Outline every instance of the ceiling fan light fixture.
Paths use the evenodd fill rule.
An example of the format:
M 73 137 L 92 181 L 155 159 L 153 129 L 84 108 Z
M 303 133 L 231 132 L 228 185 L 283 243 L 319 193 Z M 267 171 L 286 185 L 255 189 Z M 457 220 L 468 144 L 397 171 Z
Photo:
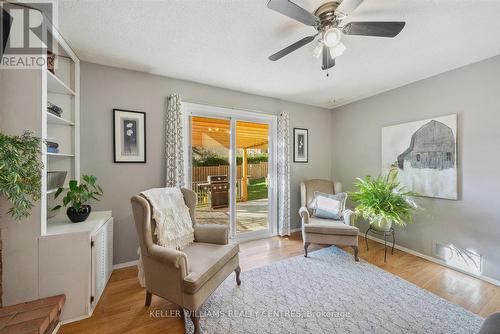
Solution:
M 338 45 L 332 48 L 330 48 L 330 53 L 332 58 L 334 58 L 338 57 L 342 55 L 346 49 L 345 45 L 343 43 L 339 43 Z
M 319 58 L 320 57 L 322 53 L 323 45 L 322 43 L 318 43 L 318 44 L 315 48 L 313 52 L 313 54 L 315 58 Z
M 317 32 L 313 35 L 304 37 L 298 41 L 282 49 L 268 57 L 269 60 L 276 61 L 303 47 L 316 40 L 319 35 L 319 45 L 316 45 L 313 52 L 314 56 L 322 59 L 321 70 L 327 70 L 335 66 L 335 58 L 341 56 L 347 48 L 342 42 L 343 36 L 353 35 L 392 38 L 396 37 L 403 29 L 406 23 L 402 21 L 353 21 L 346 24 L 343 20 L 350 15 L 362 4 L 364 0 L 327 0 L 312 13 L 293 2 L 296 0 L 268 0 L 268 8 L 306 25 L 313 27 Z
M 323 42 L 327 47 L 332 48 L 336 46 L 340 43 L 342 34 L 340 30 L 336 28 L 328 28 L 323 34 Z

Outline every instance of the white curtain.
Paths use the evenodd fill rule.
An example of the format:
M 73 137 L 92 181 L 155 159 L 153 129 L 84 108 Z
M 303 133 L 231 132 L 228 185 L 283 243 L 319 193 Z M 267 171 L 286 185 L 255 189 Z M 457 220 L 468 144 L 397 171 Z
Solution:
M 284 112 L 279 115 L 277 127 L 278 127 L 277 142 L 278 145 L 277 156 L 278 199 L 278 211 L 279 233 L 281 236 L 290 235 L 290 155 L 289 142 L 290 138 L 289 117 L 288 112 Z
M 172 94 L 167 98 L 166 117 L 166 187 L 180 187 L 184 186 L 184 177 L 183 134 L 183 120 L 181 106 L 181 100 L 178 94 Z

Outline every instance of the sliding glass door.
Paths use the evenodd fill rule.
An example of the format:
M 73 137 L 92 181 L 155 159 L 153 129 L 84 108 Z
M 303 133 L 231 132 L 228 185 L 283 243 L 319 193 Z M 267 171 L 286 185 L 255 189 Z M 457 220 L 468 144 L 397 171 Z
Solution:
M 212 223 L 225 224 L 229 225 L 230 221 L 229 201 L 230 187 L 230 121 L 226 119 L 222 119 L 192 116 L 191 122 L 191 189 L 195 191 L 197 195 L 197 201 L 196 218 L 197 222 L 203 224 Z
M 237 185 L 236 208 L 236 233 L 242 233 L 269 229 L 269 189 L 268 185 L 269 181 L 268 165 L 269 161 L 269 125 L 261 123 L 236 121 L 236 145 Z
M 260 115 L 249 112 L 184 103 L 186 144 L 185 150 L 187 183 L 197 194 L 197 206 L 196 215 L 197 223 L 204 224 L 212 223 L 229 225 L 232 237 L 242 239 L 274 234 L 276 230 L 276 210 L 274 148 L 276 128 L 274 116 Z

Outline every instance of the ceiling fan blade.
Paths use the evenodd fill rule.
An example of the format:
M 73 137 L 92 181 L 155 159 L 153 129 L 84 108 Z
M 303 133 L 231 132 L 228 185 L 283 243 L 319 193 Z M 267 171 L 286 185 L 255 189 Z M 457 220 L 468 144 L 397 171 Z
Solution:
M 343 33 L 347 35 L 362 35 L 366 36 L 389 37 L 394 37 L 398 35 L 405 26 L 405 22 L 351 22 L 342 28 Z
M 338 12 L 347 15 L 351 14 L 364 0 L 343 0 L 339 6 L 338 8 L 337 6 L 336 12 Z
M 331 57 L 331 54 L 329 48 L 325 46 L 323 46 L 322 57 L 322 70 L 326 70 L 334 66 L 335 66 L 335 59 Z
M 316 16 L 312 14 L 308 11 L 292 2 L 288 0 L 270 0 L 266 6 L 271 9 L 302 23 L 311 26 L 316 26 L 320 20 Z
M 306 45 L 311 42 L 315 39 L 316 35 L 312 35 L 314 36 L 309 36 L 302 39 L 292 44 L 281 50 L 270 56 L 269 55 L 269 60 L 274 61 L 278 60 L 283 57 L 296 50 Z

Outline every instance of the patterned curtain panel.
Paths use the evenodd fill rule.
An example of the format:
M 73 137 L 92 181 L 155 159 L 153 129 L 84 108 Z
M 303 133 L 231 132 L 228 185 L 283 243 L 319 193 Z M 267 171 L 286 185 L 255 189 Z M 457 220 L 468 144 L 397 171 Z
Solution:
M 277 142 L 278 146 L 277 155 L 277 160 L 278 194 L 278 211 L 279 233 L 281 236 L 290 235 L 290 156 L 289 141 L 290 137 L 289 116 L 287 112 L 283 112 L 278 118 L 278 123 L 277 125 L 278 129 Z
M 166 119 L 166 187 L 180 187 L 184 186 L 184 177 L 183 144 L 183 120 L 181 106 L 181 100 L 178 94 L 172 94 L 167 98 Z

